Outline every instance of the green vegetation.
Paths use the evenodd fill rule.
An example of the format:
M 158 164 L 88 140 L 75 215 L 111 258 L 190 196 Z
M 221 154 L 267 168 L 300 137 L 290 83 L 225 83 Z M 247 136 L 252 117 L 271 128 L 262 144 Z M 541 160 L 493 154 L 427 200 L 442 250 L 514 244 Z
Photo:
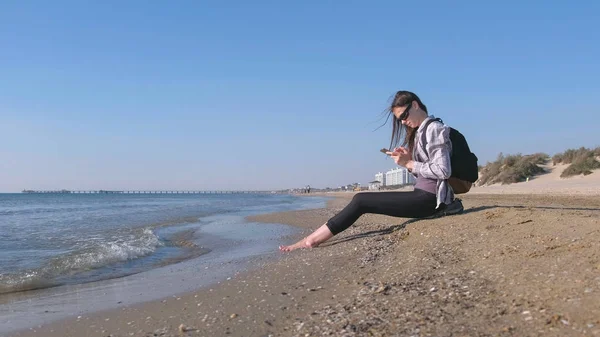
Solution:
M 592 170 L 600 168 L 600 163 L 597 159 L 600 155 L 600 147 L 593 149 L 589 149 L 582 147 L 576 150 L 572 149 L 566 150 L 565 152 L 554 155 L 552 159 L 554 165 L 561 163 L 570 165 L 562 172 L 561 177 L 565 178 L 582 174 L 587 175 L 591 174 Z
M 529 177 L 546 172 L 543 168 L 539 166 L 547 163 L 550 159 L 548 155 L 543 153 L 538 153 L 530 155 L 524 155 L 518 154 L 506 156 L 500 153 L 497 160 L 484 166 L 481 170 L 478 186 L 500 183 L 501 184 L 508 184 L 525 181 Z

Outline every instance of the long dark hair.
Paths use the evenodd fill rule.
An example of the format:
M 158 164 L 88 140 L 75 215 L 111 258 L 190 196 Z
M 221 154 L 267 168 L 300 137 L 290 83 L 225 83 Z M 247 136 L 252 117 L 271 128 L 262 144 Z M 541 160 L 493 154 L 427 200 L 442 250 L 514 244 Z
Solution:
M 395 95 L 391 104 L 388 110 L 388 118 L 392 116 L 392 132 L 390 144 L 390 150 L 392 150 L 399 145 L 404 146 L 408 145 L 409 151 L 412 153 L 415 141 L 415 136 L 417 129 L 402 125 L 401 120 L 397 118 L 393 113 L 394 108 L 407 106 L 411 104 L 415 101 L 418 103 L 419 107 L 427 113 L 427 109 L 418 96 L 412 92 L 408 91 L 398 91 Z M 401 140 L 403 135 L 405 136 L 401 143 Z

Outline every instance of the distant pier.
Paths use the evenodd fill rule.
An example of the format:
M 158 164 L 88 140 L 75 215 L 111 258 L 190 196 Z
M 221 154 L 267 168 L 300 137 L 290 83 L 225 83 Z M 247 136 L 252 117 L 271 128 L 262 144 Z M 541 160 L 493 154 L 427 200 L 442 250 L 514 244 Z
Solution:
M 35 194 L 257 194 L 278 193 L 274 191 L 260 191 L 242 190 L 236 191 L 214 190 L 125 190 L 121 191 L 117 190 L 49 190 L 23 190 L 22 193 Z

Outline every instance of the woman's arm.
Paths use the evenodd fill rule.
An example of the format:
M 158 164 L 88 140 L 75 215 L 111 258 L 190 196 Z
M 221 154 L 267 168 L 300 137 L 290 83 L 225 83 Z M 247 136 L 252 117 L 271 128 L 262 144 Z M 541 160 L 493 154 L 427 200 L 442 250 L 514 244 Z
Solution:
M 426 145 L 426 149 L 429 159 L 427 162 L 423 162 L 413 161 L 408 163 L 407 168 L 411 169 L 408 165 L 412 165 L 412 171 L 417 177 L 421 176 L 425 178 L 445 180 L 451 177 L 451 163 L 450 159 L 451 147 L 451 143 L 449 135 L 450 131 L 450 128 L 440 123 L 435 122 L 430 124 L 427 128 L 425 136 L 427 141 Z M 416 146 L 421 146 L 420 143 Z

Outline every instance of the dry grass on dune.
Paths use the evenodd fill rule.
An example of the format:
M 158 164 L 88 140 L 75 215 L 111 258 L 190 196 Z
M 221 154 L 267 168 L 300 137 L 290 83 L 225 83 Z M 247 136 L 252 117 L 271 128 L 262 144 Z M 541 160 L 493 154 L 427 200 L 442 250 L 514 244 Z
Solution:
M 477 185 L 481 186 L 495 184 L 510 184 L 524 181 L 529 177 L 546 172 L 540 165 L 544 165 L 549 159 L 549 155 L 543 153 L 539 153 L 531 155 L 524 155 L 518 154 L 505 156 L 501 152 L 496 161 L 489 163 L 480 170 L 480 177 Z
M 596 158 L 600 157 L 600 147 L 593 149 L 589 149 L 582 147 L 578 149 L 570 149 L 562 153 L 557 154 L 552 157 L 553 165 L 562 163 L 565 164 L 570 164 L 570 166 L 565 169 L 561 175 L 564 178 L 582 174 L 587 175 L 591 174 L 592 170 L 600 168 L 600 161 Z
M 556 154 L 550 158 L 546 153 L 539 153 L 528 155 L 517 154 L 507 155 L 500 153 L 496 160 L 480 168 L 480 177 L 477 183 L 478 186 L 483 186 L 496 184 L 500 184 L 504 185 L 526 181 L 527 179 L 547 172 L 544 166 L 549 164 L 552 160 L 552 165 L 565 164 L 569 165 L 561 174 L 560 178 L 566 178 L 581 175 L 588 175 L 593 173 L 593 170 L 600 168 L 600 147 L 593 149 L 582 147 L 578 149 L 569 149 L 564 152 Z

